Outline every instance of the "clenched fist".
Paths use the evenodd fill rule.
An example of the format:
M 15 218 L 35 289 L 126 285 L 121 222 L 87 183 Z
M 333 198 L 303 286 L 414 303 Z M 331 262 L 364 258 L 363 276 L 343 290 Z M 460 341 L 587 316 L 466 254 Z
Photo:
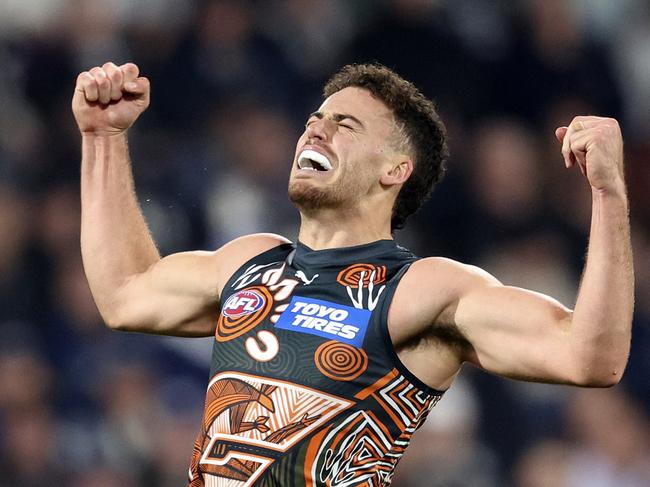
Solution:
M 79 128 L 82 134 L 106 135 L 115 135 L 123 133 L 131 126 L 142 112 L 148 107 L 150 98 L 150 86 L 147 78 L 139 76 L 139 69 L 134 63 L 128 63 L 118 66 L 109 61 L 100 67 L 95 67 L 88 71 L 83 72 L 78 76 L 72 102 L 72 109 Z
M 623 160 L 623 140 L 619 125 L 615 119 L 592 116 L 576 116 L 567 127 L 559 127 L 554 134 L 562 144 L 562 153 L 567 167 L 571 167 L 577 162 L 582 172 L 588 180 L 592 188 L 599 191 L 625 191 Z

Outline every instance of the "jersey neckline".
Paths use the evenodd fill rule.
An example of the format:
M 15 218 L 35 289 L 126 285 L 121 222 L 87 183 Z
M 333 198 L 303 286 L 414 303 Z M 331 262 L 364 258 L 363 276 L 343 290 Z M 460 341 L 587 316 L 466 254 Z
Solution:
M 368 243 L 346 247 L 329 248 L 320 250 L 315 250 L 311 248 L 299 241 L 296 244 L 296 249 L 293 261 L 296 264 L 303 266 L 319 266 L 336 263 L 336 264 L 360 262 L 382 255 L 395 252 L 398 246 L 394 240 L 390 239 L 383 239 Z

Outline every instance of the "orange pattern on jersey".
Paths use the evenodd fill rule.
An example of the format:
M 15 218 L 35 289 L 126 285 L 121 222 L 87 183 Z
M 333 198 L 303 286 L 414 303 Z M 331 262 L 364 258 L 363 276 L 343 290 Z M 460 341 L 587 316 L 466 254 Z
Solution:
M 256 481 L 273 462 L 277 454 L 287 451 L 312 432 L 352 405 L 349 401 L 303 386 L 284 381 L 255 376 L 243 373 L 218 373 L 211 381 L 208 387 L 204 417 L 201 430 L 196 442 L 190 470 L 190 487 L 203 487 L 206 475 L 211 477 L 210 482 L 236 487 L 248 487 L 254 485 Z
M 369 286 L 371 277 L 374 271 L 374 277 L 372 281 L 374 285 L 380 284 L 386 281 L 386 276 L 387 270 L 386 266 L 376 266 L 372 264 L 358 263 L 347 267 L 340 271 L 337 277 L 337 281 L 339 284 L 353 288 L 365 287 Z
M 272 308 L 274 300 L 268 289 L 264 286 L 252 286 L 241 291 L 251 291 L 259 293 L 265 298 L 263 306 L 259 309 L 252 313 L 236 317 L 231 317 L 227 316 L 222 312 L 219 317 L 216 328 L 215 337 L 218 342 L 226 342 L 234 339 L 246 333 L 254 328 L 263 321 Z
M 309 442 L 305 456 L 303 468 L 305 483 L 305 487 L 314 487 L 314 477 L 312 474 L 313 467 L 318 455 L 319 449 L 325 437 L 333 427 L 330 425 L 314 435 Z
M 306 486 L 325 485 L 330 487 L 373 486 L 386 486 L 390 484 L 395 466 L 404 453 L 412 435 L 424 420 L 441 396 L 433 396 L 417 389 L 403 376 L 394 369 L 358 394 L 354 397 L 376 402 L 388 415 L 389 419 L 387 423 L 370 409 L 366 408 L 352 412 L 347 416 L 313 437 L 308 445 L 305 457 L 304 471 Z M 396 428 L 388 428 L 391 421 Z
M 382 480 L 390 477 L 390 463 L 384 461 L 386 453 L 390 450 L 393 440 L 387 427 L 370 411 L 361 410 L 353 413 L 342 422 L 325 433 L 315 436 L 310 442 L 305 460 L 306 485 L 348 486 L 357 485 L 385 485 Z
M 314 361 L 319 371 L 329 378 L 338 381 L 350 381 L 355 379 L 361 375 L 367 369 L 368 363 L 368 358 L 366 353 L 363 349 L 359 349 L 350 345 L 333 340 L 331 340 L 320 345 L 315 352 L 314 357 Z
M 394 368 L 383 377 L 374 383 L 370 385 L 364 389 L 355 394 L 355 398 L 363 400 L 377 391 L 386 385 L 390 382 L 396 379 L 399 375 L 398 370 Z

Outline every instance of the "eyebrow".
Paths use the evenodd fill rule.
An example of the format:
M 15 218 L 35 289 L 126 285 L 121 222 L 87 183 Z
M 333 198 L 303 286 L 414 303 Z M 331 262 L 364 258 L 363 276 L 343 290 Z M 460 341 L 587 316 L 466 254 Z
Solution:
M 354 122 L 364 129 L 365 126 L 359 119 L 354 116 L 350 114 L 334 113 L 331 118 L 336 122 L 339 122 L 345 119 L 348 119 Z M 323 113 L 319 111 L 315 111 L 309 115 L 309 120 L 313 117 L 320 119 L 324 117 Z

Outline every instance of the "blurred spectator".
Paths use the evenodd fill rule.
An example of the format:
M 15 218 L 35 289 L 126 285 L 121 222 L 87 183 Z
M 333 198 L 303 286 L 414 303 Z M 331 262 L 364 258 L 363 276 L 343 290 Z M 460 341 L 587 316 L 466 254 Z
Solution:
M 642 487 L 650 484 L 650 425 L 648 415 L 644 413 L 639 404 L 626 394 L 622 388 L 611 390 L 577 390 L 569 406 L 568 413 L 568 428 L 576 444 L 577 452 L 570 461 L 568 469 L 568 485 L 573 486 L 589 485 L 595 487 L 611 487 L 615 486 Z
M 650 380 L 648 380 L 648 372 L 650 368 L 650 326 L 650 281 L 650 228 L 637 228 L 633 235 L 636 293 L 636 308 L 630 359 L 625 378 L 631 392 L 643 402 L 646 411 L 650 416 Z
M 473 201 L 479 214 L 478 220 L 485 222 L 479 229 L 480 233 L 474 235 L 473 247 L 481 248 L 481 239 L 491 242 L 500 241 L 513 236 L 530 222 L 538 223 L 542 209 L 539 163 L 539 153 L 534 136 L 521 124 L 506 120 L 489 120 L 482 124 L 477 130 L 473 143 L 472 162 L 466 166 L 467 177 L 470 182 Z M 505 228 L 509 231 L 504 235 L 494 234 Z M 484 232 L 493 232 L 490 236 Z
M 266 97 L 289 104 L 292 98 L 291 91 L 286 88 L 295 84 L 295 76 L 278 46 L 256 28 L 255 10 L 250 0 L 210 0 L 203 3 L 197 14 L 192 41 L 192 66 L 204 88 L 202 99 L 207 100 L 212 104 L 215 100 L 225 102 L 230 96 L 250 93 L 264 93 Z
M 6 183 L 0 182 L 0 321 L 15 320 L 28 320 L 38 313 L 34 313 L 34 305 L 38 302 L 41 285 L 32 278 L 38 274 L 34 264 L 30 239 L 33 228 L 29 225 L 33 209 L 32 202 L 19 192 L 18 188 L 13 188 Z
M 380 2 L 376 18 L 369 22 L 351 43 L 350 51 L 344 60 L 351 62 L 364 62 L 377 61 L 391 67 L 421 88 L 425 94 L 436 99 L 443 111 L 458 111 L 468 117 L 478 106 L 483 106 L 487 93 L 477 88 L 487 81 L 480 69 L 480 65 L 470 58 L 446 20 L 444 2 L 421 0 L 392 0 L 385 2 Z
M 590 390 L 584 389 L 575 391 L 566 411 L 569 441 L 547 440 L 537 443 L 524 454 L 514 472 L 516 487 L 540 487 L 550 485 L 561 487 L 619 487 L 642 487 L 650 484 L 650 419 L 632 398 L 620 388 L 615 390 Z
M 122 472 L 113 471 L 109 469 L 102 468 L 85 471 L 74 477 L 71 481 L 70 486 L 73 487 L 135 487 L 142 484 L 138 483 L 135 477 L 127 475 Z
M 514 487 L 569 487 L 568 470 L 568 464 L 574 452 L 572 447 L 568 444 L 558 440 L 542 440 L 525 452 L 514 471 Z
M 287 52 L 287 57 L 304 78 L 320 78 L 330 75 L 337 67 L 340 55 L 353 31 L 353 23 L 356 19 L 351 15 L 353 6 L 339 0 L 291 0 L 279 1 L 275 0 L 268 3 L 261 19 L 262 24 Z
M 75 69 L 84 70 L 91 66 L 101 65 L 108 59 L 125 60 L 131 58 L 122 31 L 128 2 L 120 0 L 70 0 L 68 4 L 66 23 L 68 27 L 66 34 L 68 38 L 67 43 L 74 48 Z
M 559 440 L 544 440 L 537 443 L 524 454 L 514 470 L 514 483 L 515 487 L 546 487 L 551 485 L 554 487 L 569 487 L 569 467 L 570 455 L 574 453 L 570 445 Z
M 55 375 L 53 370 L 40 358 L 35 350 L 22 348 L 11 350 L 4 350 L 0 358 L 0 428 L 2 432 L 0 446 L 0 485 L 8 487 L 18 485 L 34 487 L 63 483 L 65 472 L 59 464 L 61 446 L 57 432 L 59 425 L 53 415 L 53 398 L 51 393 Z
M 52 387 L 55 380 L 54 371 L 45 363 L 34 349 L 29 349 L 27 343 L 20 346 L 14 343 L 15 348 L 11 350 L 4 350 L 0 358 L 0 413 L 9 416 L 15 413 L 35 408 L 49 408 L 52 403 Z
M 286 195 L 288 176 L 294 156 L 297 133 L 290 121 L 283 113 L 270 107 L 262 106 L 250 100 L 237 100 L 227 106 L 226 110 L 215 114 L 212 126 L 212 140 L 222 142 L 215 153 L 222 160 L 214 175 L 214 179 L 206 194 L 207 212 L 213 242 L 220 245 L 238 236 L 257 231 L 287 232 L 291 235 L 296 235 L 296 213 Z
M 0 464 L 0 485 L 7 486 L 44 487 L 54 485 L 64 485 L 66 473 L 61 466 L 58 458 L 62 445 L 56 440 L 60 438 L 57 434 L 58 424 L 46 406 L 33 405 L 33 407 L 14 411 L 6 416 L 3 426 L 2 457 Z
M 609 50 L 595 40 L 584 35 L 580 28 L 572 3 L 561 0 L 530 0 L 517 3 L 513 10 L 515 33 L 514 41 L 499 70 L 497 102 L 508 111 L 537 122 L 541 122 L 547 106 L 557 98 L 566 97 L 572 93 L 578 93 L 596 108 L 596 113 L 612 116 L 620 115 L 620 92 Z
M 80 200 L 78 187 L 69 183 L 54 185 L 44 192 L 40 206 L 39 216 L 40 226 L 36 230 L 40 249 L 53 261 L 62 260 L 73 256 L 80 257 L 80 253 L 77 247 L 80 235 Z

